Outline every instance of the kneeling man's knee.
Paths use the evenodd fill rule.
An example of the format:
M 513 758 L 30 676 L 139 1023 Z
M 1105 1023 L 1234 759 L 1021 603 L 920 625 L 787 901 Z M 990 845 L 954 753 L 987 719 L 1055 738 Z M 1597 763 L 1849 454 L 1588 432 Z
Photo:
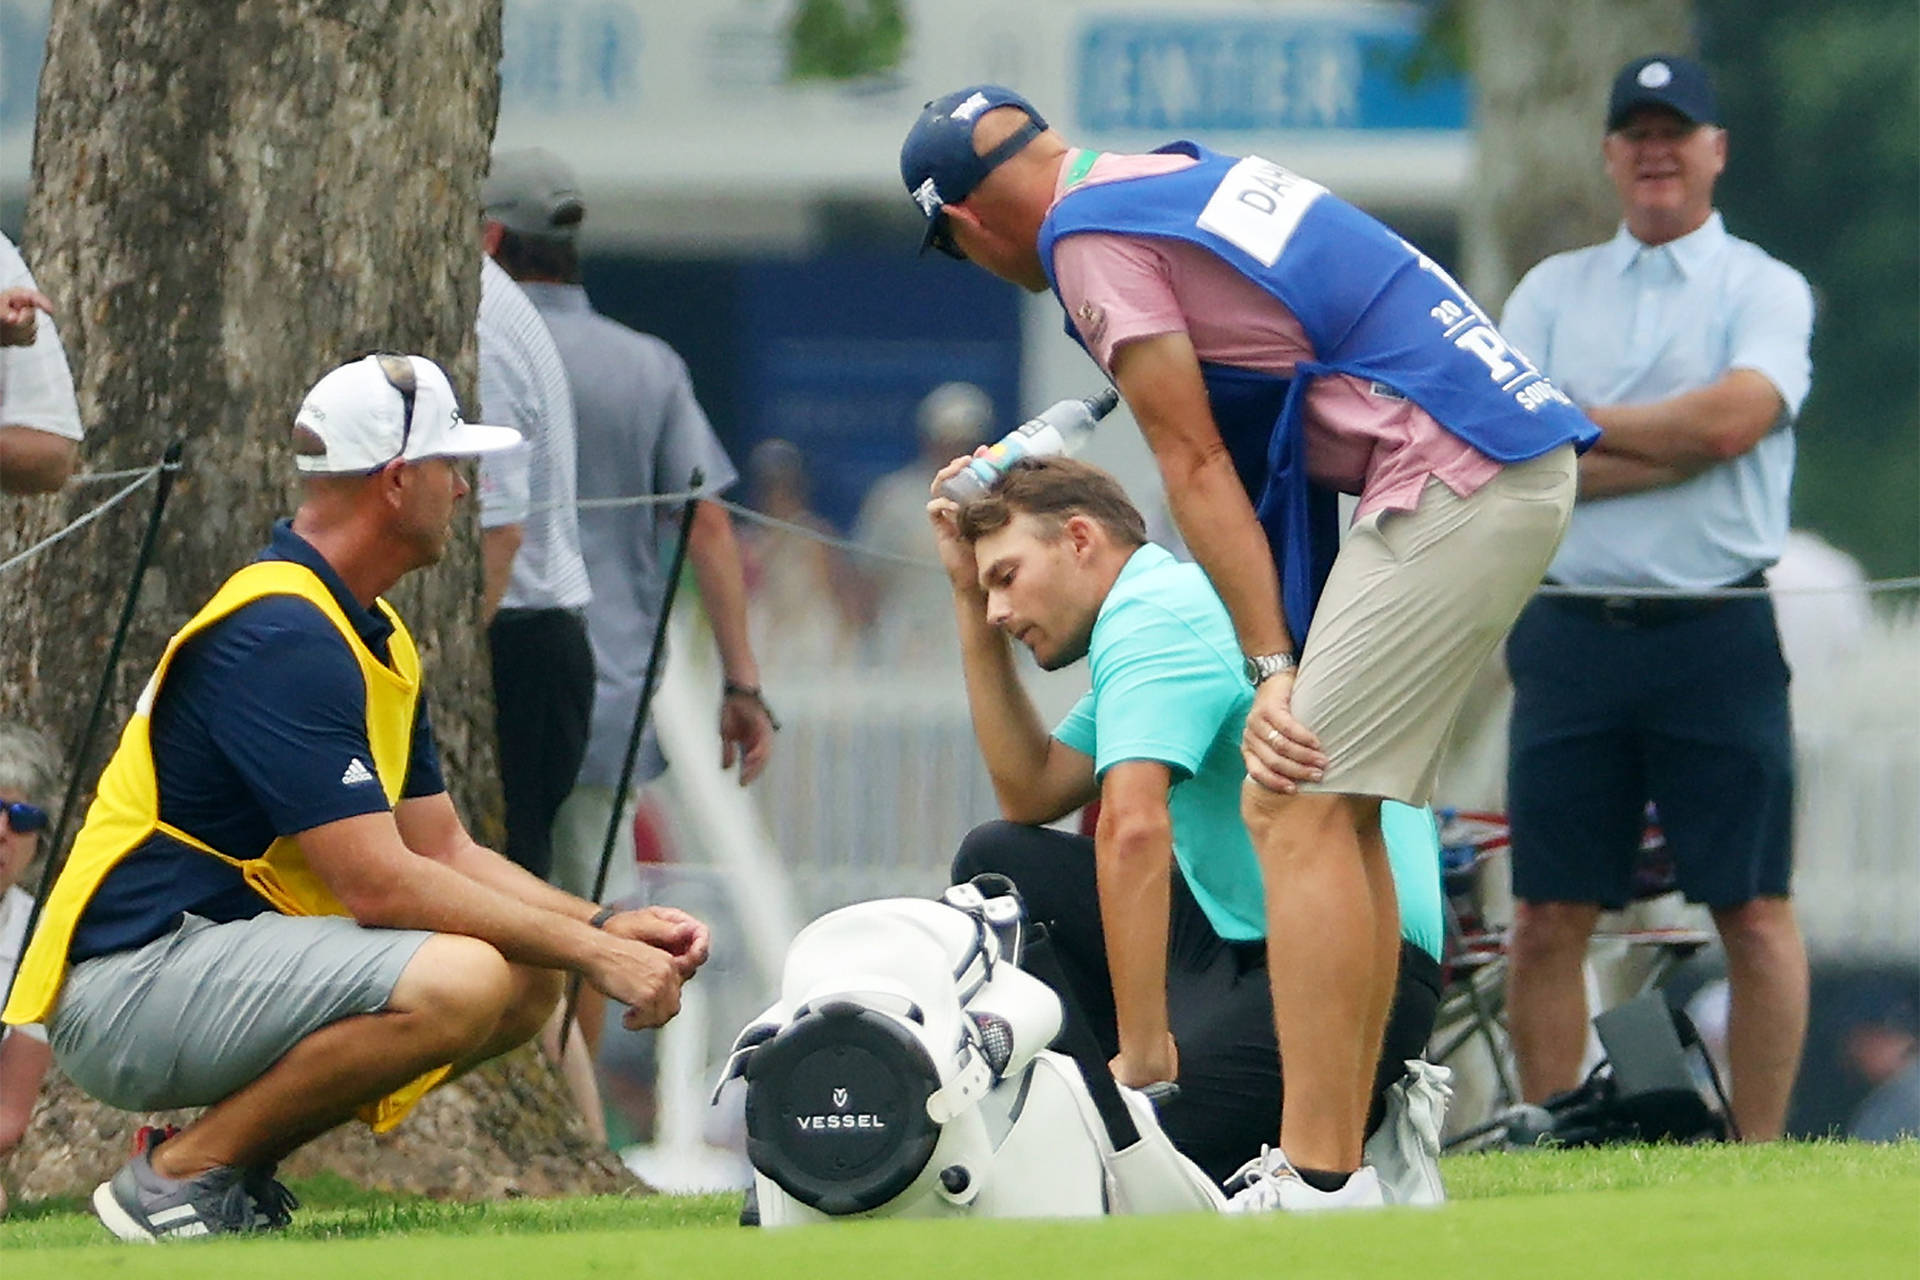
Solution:
M 1030 836 L 1033 828 L 1005 820 L 993 820 L 976 826 L 962 840 L 951 867 L 951 883 L 963 884 L 984 873 L 1009 874 L 1009 868 L 1006 850 L 1009 843 L 1023 836 Z

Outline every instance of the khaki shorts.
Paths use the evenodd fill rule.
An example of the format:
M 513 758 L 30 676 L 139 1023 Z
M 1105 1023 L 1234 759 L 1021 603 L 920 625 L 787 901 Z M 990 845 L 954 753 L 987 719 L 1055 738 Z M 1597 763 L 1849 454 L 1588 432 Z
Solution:
M 1538 458 L 1508 466 L 1465 500 L 1439 481 L 1430 479 L 1413 511 L 1375 511 L 1356 523 L 1337 556 L 1313 619 L 1292 698 L 1292 712 L 1318 736 L 1330 763 L 1321 782 L 1301 785 L 1302 792 L 1379 796 L 1417 806 L 1430 803 L 1441 755 L 1477 672 L 1505 636 L 1546 572 L 1570 519 L 1577 482 L 1575 449 L 1568 444 Z

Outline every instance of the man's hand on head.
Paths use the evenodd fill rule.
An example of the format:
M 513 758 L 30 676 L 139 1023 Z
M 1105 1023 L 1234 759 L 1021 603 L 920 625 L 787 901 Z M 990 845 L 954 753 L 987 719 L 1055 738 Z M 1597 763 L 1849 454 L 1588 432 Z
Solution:
M 930 486 L 931 497 L 926 509 L 932 529 L 939 559 L 957 593 L 970 596 L 980 593 L 977 564 L 972 545 L 961 538 L 958 531 L 959 504 L 940 494 L 941 486 L 969 464 L 971 457 L 963 456 L 953 459 L 936 473 Z

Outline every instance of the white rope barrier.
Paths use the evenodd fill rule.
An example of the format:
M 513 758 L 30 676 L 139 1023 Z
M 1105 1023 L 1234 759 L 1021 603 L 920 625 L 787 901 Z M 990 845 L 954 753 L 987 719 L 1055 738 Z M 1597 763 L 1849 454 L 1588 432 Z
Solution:
M 813 527 L 777 518 L 707 491 L 686 491 L 580 500 L 573 504 L 578 511 L 602 511 L 677 505 L 696 498 L 711 501 L 746 522 L 800 536 L 863 558 L 938 571 L 942 568 L 936 558 L 907 555 L 827 533 Z M 1727 587 L 1708 589 L 1649 587 L 1585 587 L 1543 583 L 1536 594 L 1547 597 L 1607 599 L 1733 599 L 1762 596 L 1803 596 L 1855 593 L 1884 594 L 1920 589 L 1920 575 L 1845 584 L 1796 587 Z M 75 484 L 131 479 L 132 483 L 61 530 L 1 563 L 2 574 L 83 528 L 158 475 L 164 465 L 88 474 L 75 478 Z M 543 503 L 526 506 L 527 514 L 548 510 L 560 504 Z
M 167 468 L 165 464 L 156 464 L 149 467 L 126 473 L 137 477 L 114 495 L 59 530 L 4 561 L 0 561 L 0 575 L 23 563 L 87 526 L 156 478 Z

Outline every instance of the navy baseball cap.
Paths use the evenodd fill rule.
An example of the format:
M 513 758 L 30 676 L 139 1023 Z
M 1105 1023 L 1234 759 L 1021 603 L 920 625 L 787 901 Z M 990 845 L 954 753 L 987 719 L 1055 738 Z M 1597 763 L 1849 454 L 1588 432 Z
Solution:
M 903 182 L 927 221 L 921 248 L 935 247 L 953 257 L 963 256 L 948 236 L 943 206 L 964 201 L 992 171 L 1022 149 L 1049 126 L 1025 98 L 1006 87 L 984 84 L 962 88 L 927 103 L 902 144 L 900 160 Z M 1026 114 L 1030 121 L 985 155 L 975 153 L 973 135 L 975 124 L 983 113 L 1000 106 L 1014 106 Z
M 1665 107 L 1694 124 L 1718 124 L 1718 114 L 1716 98 L 1707 72 L 1699 63 L 1679 55 L 1653 54 L 1630 61 L 1616 76 L 1610 95 L 1607 119 L 1608 133 L 1619 129 L 1635 109 L 1647 106 Z

